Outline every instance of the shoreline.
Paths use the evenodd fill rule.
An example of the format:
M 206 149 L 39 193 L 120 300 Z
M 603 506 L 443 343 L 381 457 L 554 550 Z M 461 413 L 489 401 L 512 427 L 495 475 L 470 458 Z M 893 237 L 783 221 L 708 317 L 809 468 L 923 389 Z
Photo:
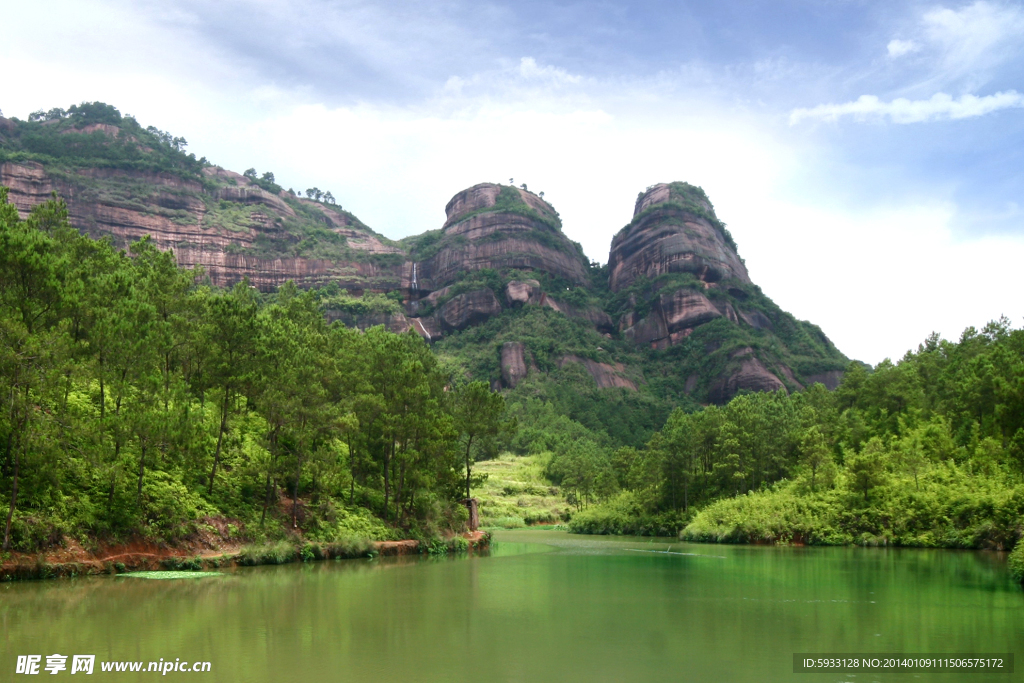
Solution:
M 323 543 L 280 541 L 260 545 L 226 544 L 216 548 L 177 548 L 150 542 L 138 541 L 108 547 L 96 552 L 87 551 L 74 541 L 69 547 L 37 554 L 17 553 L 0 565 L 0 582 L 73 578 L 79 576 L 114 575 L 128 572 L 168 570 L 200 571 L 231 566 L 255 566 L 273 564 L 425 554 L 436 555 L 478 551 L 488 548 L 491 542 L 491 532 L 475 531 L 427 542 L 411 539 L 395 541 L 371 541 L 367 539 L 353 539 L 332 543 Z

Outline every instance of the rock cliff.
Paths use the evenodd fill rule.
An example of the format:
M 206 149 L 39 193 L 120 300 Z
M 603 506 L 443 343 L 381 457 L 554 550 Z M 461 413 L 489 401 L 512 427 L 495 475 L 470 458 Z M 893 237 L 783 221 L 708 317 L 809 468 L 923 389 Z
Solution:
M 201 266 L 216 286 L 229 286 L 247 276 L 256 287 L 269 291 L 289 280 L 306 287 L 336 281 L 355 290 L 397 288 L 402 285 L 400 261 L 372 257 L 402 254 L 401 250 L 357 223 L 348 214 L 295 196 L 285 199 L 252 184 L 246 177 L 213 167 L 204 169 L 204 176 L 212 182 L 185 180 L 172 174 L 90 169 L 73 173 L 54 173 L 36 161 L 0 164 L 0 184 L 10 187 L 9 199 L 23 216 L 35 205 L 50 198 L 52 191 L 65 199 L 73 226 L 93 237 L 109 236 L 121 248 L 148 235 L 161 250 L 173 250 L 180 265 L 190 268 Z M 322 232 L 334 248 L 302 253 L 303 231 Z
M 537 196 L 520 188 L 484 183 L 465 190 L 455 195 L 446 206 L 447 219 L 439 234 L 429 235 L 430 239 L 415 238 L 409 242 L 411 254 L 417 266 L 416 293 L 444 288 L 469 272 L 485 269 L 504 270 L 514 269 L 544 272 L 578 286 L 588 281 L 585 261 L 579 248 L 562 234 L 557 214 L 552 207 Z
M 439 229 L 395 242 L 381 236 L 339 206 L 299 196 L 276 185 L 271 174 L 235 173 L 185 154 L 162 132 L 143 128 L 111 107 L 102 121 L 60 118 L 30 122 L 0 118 L 0 184 L 10 187 L 9 199 L 23 215 L 55 193 L 66 200 L 72 224 L 93 237 L 109 237 L 121 248 L 148 235 L 160 249 L 173 250 L 182 267 L 202 267 L 214 285 L 229 286 L 245 278 L 266 292 L 292 279 L 301 287 L 332 287 L 333 294 L 324 299 L 325 316 L 362 329 L 381 324 L 396 332 L 414 331 L 466 364 L 467 374 L 507 388 L 575 364 L 583 366 L 598 388 L 687 396 L 698 402 L 724 402 L 740 391 L 798 390 L 818 381 L 834 389 L 847 362 L 820 330 L 783 312 L 752 283 L 732 238 L 701 188 L 679 182 L 654 185 L 638 195 L 632 220 L 613 238 L 606 270 L 592 267 L 579 245 L 566 238 L 553 206 L 524 187 L 482 183 L 456 193 L 446 205 L 446 220 Z M 486 324 L 487 340 L 473 329 Z
M 657 184 L 639 196 L 635 206 L 633 220 L 614 237 L 609 256 L 609 285 L 613 293 L 626 288 L 639 277 L 653 278 L 666 273 L 689 273 L 706 282 L 726 280 L 750 281 L 745 266 L 737 254 L 731 237 L 714 213 L 713 207 L 701 189 L 685 183 Z
M 658 351 L 681 345 L 676 357 L 685 358 L 690 370 L 683 385 L 686 394 L 699 393 L 704 399 L 721 404 L 740 391 L 798 390 L 818 381 L 835 388 L 847 361 L 818 329 L 808 323 L 797 321 L 780 309 L 751 282 L 733 240 L 702 189 L 683 183 L 654 185 L 637 197 L 633 220 L 614 237 L 609 256 L 609 288 L 618 303 L 614 311 L 620 335 L 636 344 Z

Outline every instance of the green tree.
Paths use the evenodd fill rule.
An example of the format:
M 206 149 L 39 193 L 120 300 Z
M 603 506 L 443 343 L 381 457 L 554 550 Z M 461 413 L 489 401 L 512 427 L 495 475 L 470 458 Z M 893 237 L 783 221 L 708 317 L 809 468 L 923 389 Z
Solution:
M 886 482 L 886 450 L 880 438 L 874 436 L 864 447 L 860 453 L 854 455 L 847 460 L 847 469 L 851 488 L 863 495 L 864 504 L 868 502 L 869 492 Z
M 502 422 L 505 409 L 505 399 L 500 393 L 492 392 L 486 382 L 479 381 L 467 383 L 455 389 L 453 393 L 453 411 L 456 428 L 464 445 L 463 458 L 465 465 L 465 491 L 467 499 L 471 497 L 471 486 L 474 481 L 472 474 L 472 466 L 476 458 L 473 445 L 489 444 L 493 451 L 493 442 L 503 430 L 510 430 L 510 426 Z M 483 480 L 477 480 L 478 485 Z

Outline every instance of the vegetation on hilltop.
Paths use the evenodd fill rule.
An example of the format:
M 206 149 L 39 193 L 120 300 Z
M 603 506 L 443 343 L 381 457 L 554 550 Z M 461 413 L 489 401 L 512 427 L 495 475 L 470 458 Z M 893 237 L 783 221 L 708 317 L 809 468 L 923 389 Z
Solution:
M 739 251 L 735 241 L 723 222 L 716 216 L 713 206 L 703 188 L 684 182 L 671 182 L 669 186 L 669 199 L 664 202 L 653 204 L 634 216 L 632 220 L 618 232 L 617 237 L 624 235 L 652 215 L 665 213 L 673 210 L 683 212 L 705 220 L 719 233 L 727 245 L 735 251 Z M 638 200 L 646 193 L 641 191 L 638 195 Z
M 86 168 L 111 168 L 127 170 L 168 173 L 199 181 L 203 179 L 202 169 L 209 164 L 205 158 L 196 159 L 194 154 L 186 153 L 187 141 L 151 126 L 144 128 L 131 116 L 124 116 L 114 107 L 98 101 L 73 105 L 66 110 L 59 108 L 32 113 L 27 121 L 12 119 L 14 130 L 5 134 L 0 130 L 0 161 L 36 161 L 66 170 Z
M 544 201 L 543 206 L 550 210 L 539 210 L 525 201 L 516 187 L 501 185 L 494 205 L 473 210 L 460 216 L 454 226 L 481 214 L 500 213 L 520 215 L 529 219 L 536 225 L 525 236 L 517 232 L 516 237 L 530 239 L 556 251 L 568 253 L 574 258 L 580 258 L 587 262 L 580 245 L 567 239 L 562 232 L 562 224 L 557 211 Z M 457 249 L 469 243 L 464 235 L 452 235 L 446 228 L 426 232 L 421 234 L 404 238 L 398 242 L 408 251 L 411 260 L 422 261 L 432 258 L 443 249 Z M 484 238 L 498 240 L 506 239 L 508 235 L 499 231 Z
M 278 185 L 273 172 L 258 173 L 253 167 L 245 171 L 241 182 L 236 176 L 206 173 L 209 161 L 186 152 L 187 140 L 150 126 L 143 128 L 135 118 L 99 101 L 33 113 L 26 122 L 12 118 L 10 127 L 0 128 L 0 162 L 41 162 L 49 176 L 74 189 L 76 199 L 168 218 L 176 224 L 203 229 L 210 228 L 247 235 L 253 229 L 252 204 L 218 195 L 220 190 L 247 183 L 285 201 L 291 212 L 280 213 L 267 206 L 260 209 L 268 214 L 272 229 L 259 229 L 251 244 L 230 243 L 225 251 L 267 259 L 290 257 L 392 265 L 403 258 L 353 249 L 344 236 L 335 231 L 325 211 L 333 212 L 335 221 L 367 234 L 388 246 L 395 243 L 375 233 L 354 215 L 337 205 L 333 194 L 310 187 L 305 200 Z M 190 183 L 170 184 L 150 174 L 171 175 Z M 201 203 L 201 213 L 189 207 Z M 198 246 L 186 242 L 181 246 Z

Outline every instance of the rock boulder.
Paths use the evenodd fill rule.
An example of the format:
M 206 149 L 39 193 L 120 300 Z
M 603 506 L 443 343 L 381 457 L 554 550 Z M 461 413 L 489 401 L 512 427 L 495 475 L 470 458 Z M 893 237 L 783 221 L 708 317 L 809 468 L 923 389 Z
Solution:
M 501 351 L 501 373 L 504 386 L 514 388 L 521 380 L 527 376 L 528 371 L 525 359 L 525 345 L 520 342 L 504 342 Z

